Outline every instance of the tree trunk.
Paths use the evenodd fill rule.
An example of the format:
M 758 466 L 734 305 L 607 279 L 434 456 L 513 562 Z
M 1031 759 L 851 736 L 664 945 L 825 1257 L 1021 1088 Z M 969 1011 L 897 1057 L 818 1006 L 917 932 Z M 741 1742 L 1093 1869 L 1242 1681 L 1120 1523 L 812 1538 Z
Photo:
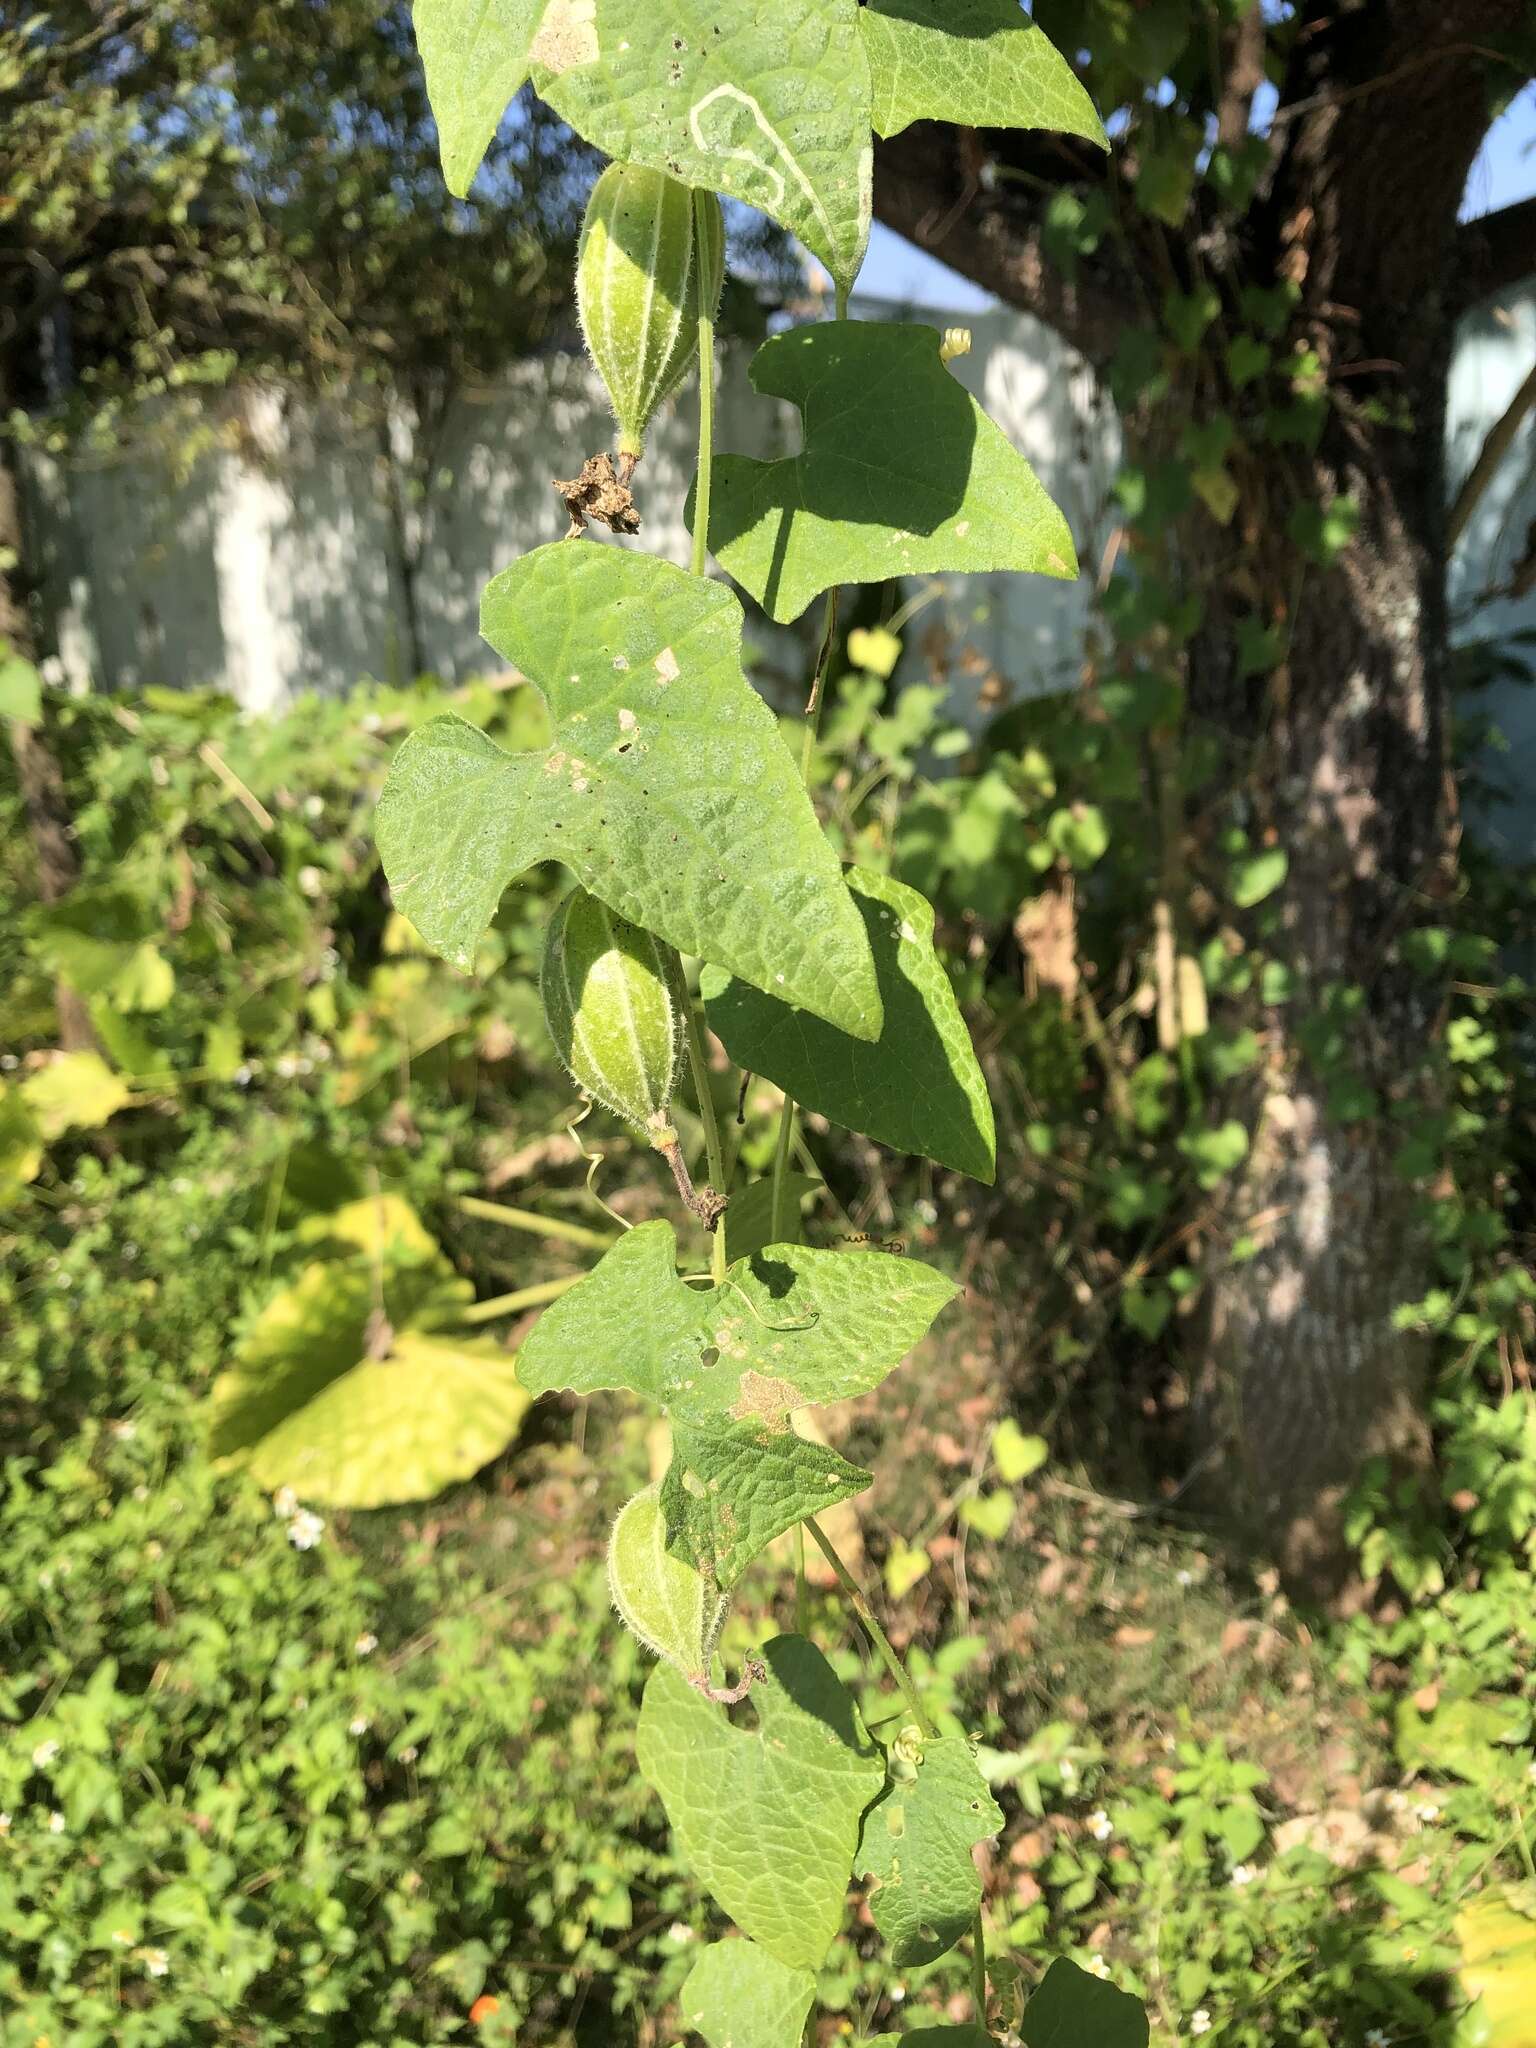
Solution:
M 11 720 L 8 735 L 37 869 L 39 897 L 46 904 L 58 902 L 79 880 L 79 861 L 70 835 L 71 821 L 60 767 L 42 729 Z M 24 527 L 20 481 L 15 469 L 11 443 L 0 433 L 0 639 L 26 660 L 36 659 L 36 641 L 26 595 Z M 86 1006 L 78 993 L 61 980 L 54 989 L 60 1044 L 67 1050 L 89 1049 L 96 1043 Z M 4 380 L 0 377 L 0 420 L 7 410 Z
M 1060 327 L 1103 372 L 1124 329 L 1176 279 L 1215 275 L 1230 306 L 1245 284 L 1296 288 L 1292 342 L 1316 352 L 1328 393 L 1327 423 L 1317 453 L 1304 459 L 1256 441 L 1233 528 L 1188 537 L 1191 580 L 1206 598 L 1206 623 L 1190 655 L 1190 709 L 1226 734 L 1252 774 L 1244 792 L 1262 834 L 1288 854 L 1279 951 L 1296 979 L 1293 999 L 1268 1017 L 1272 1052 L 1230 1221 L 1260 1243 L 1256 1258 L 1211 1275 L 1193 1366 L 1222 1506 L 1262 1532 L 1296 1586 L 1332 1598 L 1350 1579 L 1341 1507 L 1365 1460 L 1378 1452 L 1413 1467 L 1427 1460 L 1426 1353 L 1393 1314 L 1427 1289 L 1412 1193 L 1392 1170 L 1399 1137 L 1384 1116 L 1413 1086 L 1436 1036 L 1441 996 L 1394 965 L 1394 943 L 1454 878 L 1455 823 L 1446 755 L 1444 398 L 1467 250 L 1457 233 L 1457 209 L 1488 121 L 1488 75 L 1479 41 L 1517 30 L 1527 0 L 1305 0 L 1272 127 L 1272 169 L 1249 215 L 1214 232 L 1194 208 L 1186 232 L 1171 239 L 1117 202 L 1124 235 L 1064 277 L 1052 263 L 1033 189 L 1049 188 L 1053 169 L 1029 138 L 981 143 L 918 124 L 882 148 L 875 195 L 883 219 L 1009 302 Z M 1304 1025 L 1341 991 L 1359 992 L 1342 1039 L 1359 1108 L 1368 1088 L 1377 1107 L 1367 1116 L 1341 1114 L 1336 1072 Z M 1323 515 L 1345 496 L 1358 506 L 1359 529 L 1326 569 L 1309 562 L 1289 530 L 1298 506 Z M 1245 682 L 1236 655 L 1235 617 L 1256 612 L 1282 629 L 1286 659 L 1276 673 Z M 1526 216 L 1514 208 L 1482 252 L 1480 276 L 1513 274 Z M 1219 347 L 1202 383 L 1218 408 L 1244 409 L 1225 392 Z M 986 177 L 988 151 L 1015 159 L 1016 181 Z M 1172 399 L 1163 403 L 1175 435 L 1189 411 Z M 1077 160 L 1058 146 L 1055 177 Z

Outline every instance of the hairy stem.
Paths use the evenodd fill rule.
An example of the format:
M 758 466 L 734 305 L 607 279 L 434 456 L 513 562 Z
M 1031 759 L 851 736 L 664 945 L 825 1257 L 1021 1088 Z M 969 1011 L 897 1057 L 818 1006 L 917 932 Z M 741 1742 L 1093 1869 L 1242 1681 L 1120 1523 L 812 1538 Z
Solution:
M 728 1192 L 728 1178 L 725 1170 L 719 1125 L 714 1103 L 698 1009 L 686 987 L 681 986 L 679 996 L 685 1025 L 691 1076 L 704 1135 L 710 1186 L 724 1199 Z M 711 1245 L 712 1275 L 717 1284 L 724 1280 L 727 1266 L 724 1217 L 713 1229 Z

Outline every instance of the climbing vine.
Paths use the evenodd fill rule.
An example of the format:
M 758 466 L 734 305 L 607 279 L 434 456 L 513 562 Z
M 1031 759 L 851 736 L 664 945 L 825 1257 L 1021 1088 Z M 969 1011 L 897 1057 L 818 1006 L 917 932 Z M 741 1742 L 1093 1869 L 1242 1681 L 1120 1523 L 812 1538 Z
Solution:
M 395 900 L 428 945 L 466 970 L 506 888 L 535 864 L 558 861 L 576 883 L 549 926 L 541 985 L 551 1036 L 579 1088 L 667 1159 L 679 1217 L 636 1225 L 544 1313 L 517 1360 L 524 1392 L 623 1390 L 656 1407 L 671 1429 L 669 1469 L 618 1512 L 608 1561 L 615 1609 L 659 1660 L 647 1684 L 636 1751 L 685 1859 L 742 1937 L 706 1945 L 682 1992 L 682 2019 L 717 2048 L 791 2048 L 812 2035 L 817 1972 L 842 1926 L 854 1878 L 898 1970 L 969 1944 L 973 2022 L 918 2024 L 908 2041 L 967 2048 L 1019 2023 L 1029 2043 L 1144 2043 L 1146 2022 L 1132 2001 L 1062 1961 L 1019 2012 L 1017 1964 L 987 1954 L 973 1850 L 1003 1824 L 965 1740 L 943 1735 L 818 1517 L 868 1487 L 871 1476 L 793 1425 L 799 1411 L 873 1390 L 895 1371 L 956 1294 L 947 1276 L 891 1247 L 806 1245 L 793 1173 L 801 1103 L 847 1129 L 991 1182 L 996 1148 L 989 1095 L 918 891 L 836 858 L 806 788 L 843 586 L 929 572 L 1077 573 L 1070 532 L 1027 465 L 946 368 L 956 343 L 923 326 L 858 324 L 848 312 L 872 222 L 872 141 L 926 117 L 1065 131 L 1102 143 L 1099 118 L 1068 65 L 1008 0 L 419 0 L 414 13 L 451 188 L 461 195 L 524 80 L 580 135 L 614 159 L 593 193 L 577 266 L 582 327 L 613 404 L 619 437 L 560 485 L 572 530 L 495 577 L 483 596 L 484 637 L 543 694 L 551 725 L 543 750 L 512 754 L 456 716 L 434 719 L 401 747 L 378 809 L 377 837 Z M 834 280 L 837 317 L 771 338 L 753 363 L 753 387 L 800 410 L 802 452 L 770 463 L 714 452 L 714 325 L 723 274 L 723 198 L 755 205 L 800 238 Z M 819 1548 L 890 1684 L 889 1710 L 866 1718 L 802 1623 L 725 1671 L 717 1650 L 735 1587 L 788 1534 Z M 646 429 L 656 408 L 696 369 L 700 423 L 691 571 L 592 539 L 591 526 L 638 531 Z M 743 671 L 743 609 L 710 557 L 778 623 L 823 610 L 799 759 Z M 770 1173 L 754 1183 L 729 1167 L 706 1055 L 706 1022 L 732 1062 L 785 1094 Z M 685 1072 L 703 1132 L 702 1158 L 688 1159 L 671 1104 Z

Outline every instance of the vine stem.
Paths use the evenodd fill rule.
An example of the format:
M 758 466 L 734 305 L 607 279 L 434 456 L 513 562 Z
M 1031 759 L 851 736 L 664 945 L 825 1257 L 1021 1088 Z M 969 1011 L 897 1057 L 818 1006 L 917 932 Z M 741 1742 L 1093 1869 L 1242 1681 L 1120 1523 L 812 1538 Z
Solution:
M 802 779 L 808 785 L 825 694 L 825 688 L 836 639 L 840 593 L 835 585 L 827 594 L 822 629 L 810 692 L 807 700 L 801 759 Z M 772 1173 L 770 1242 L 782 1242 L 790 1220 L 788 1212 L 787 1183 L 789 1162 L 796 1137 L 797 1104 L 787 1093 L 781 1115 Z
M 542 1305 L 558 1298 L 588 1276 L 581 1274 L 537 1284 L 469 1306 L 454 1319 L 455 1326 L 477 1324 L 525 1309 Z
M 719 1125 L 711 1087 L 706 1054 L 696 1006 L 684 984 L 680 991 L 692 1081 L 703 1128 L 710 1185 L 723 1197 L 728 1193 Z M 717 1285 L 724 1281 L 727 1267 L 725 1218 L 720 1216 L 711 1235 L 711 1272 Z
M 883 1662 L 925 1736 L 934 1737 L 938 1732 L 924 1709 L 914 1684 L 875 1615 L 866 1596 L 822 1530 L 814 1516 L 808 1516 L 804 1523 L 829 1564 L 847 1601 Z
M 460 1197 L 456 1205 L 463 1214 L 543 1238 L 561 1240 L 586 1249 L 606 1251 L 614 1241 L 611 1234 L 592 1230 L 564 1219 L 542 1216 L 535 1212 L 491 1202 L 478 1197 Z
M 714 309 L 706 305 L 702 296 L 698 326 L 699 386 L 698 460 L 691 572 L 700 577 L 707 573 L 708 541 L 711 505 L 715 404 L 715 332 Z M 696 246 L 702 250 L 711 229 L 706 207 L 715 203 L 712 193 L 696 189 L 693 195 Z

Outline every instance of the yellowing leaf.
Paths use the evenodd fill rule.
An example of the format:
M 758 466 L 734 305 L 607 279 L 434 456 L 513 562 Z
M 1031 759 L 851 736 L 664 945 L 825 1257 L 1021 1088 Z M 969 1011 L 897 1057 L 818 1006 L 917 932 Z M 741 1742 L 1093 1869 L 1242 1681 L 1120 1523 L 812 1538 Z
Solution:
M 69 1129 L 98 1129 L 131 1100 L 131 1091 L 95 1052 L 83 1051 L 62 1054 L 24 1080 L 20 1092 L 35 1117 L 43 1140 L 50 1142 Z
M 1456 1918 L 1456 1933 L 1462 1949 L 1461 1981 L 1469 1997 L 1479 2001 L 1473 2022 L 1478 2048 L 1536 2048 L 1536 1904 L 1530 1885 L 1519 1890 L 1491 1890 L 1474 1899 Z

